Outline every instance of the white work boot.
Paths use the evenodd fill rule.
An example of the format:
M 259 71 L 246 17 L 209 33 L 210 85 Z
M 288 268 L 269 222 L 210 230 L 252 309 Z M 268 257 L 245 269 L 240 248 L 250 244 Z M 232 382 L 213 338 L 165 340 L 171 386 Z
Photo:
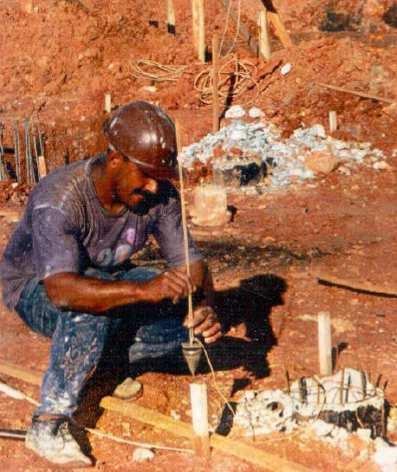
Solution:
M 64 465 L 71 467 L 88 467 L 93 465 L 93 461 L 82 452 L 79 445 L 70 432 L 70 424 L 68 418 L 62 417 L 57 419 L 45 420 L 33 419 L 31 428 L 28 429 L 25 440 L 26 447 L 32 450 L 41 457 L 55 464 Z

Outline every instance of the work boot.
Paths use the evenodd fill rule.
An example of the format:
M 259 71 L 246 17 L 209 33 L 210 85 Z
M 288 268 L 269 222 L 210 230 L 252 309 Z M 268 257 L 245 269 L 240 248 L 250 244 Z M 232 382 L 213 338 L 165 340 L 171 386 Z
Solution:
M 47 420 L 41 420 L 37 418 L 33 418 L 32 425 L 27 431 L 25 442 L 26 447 L 32 450 L 41 457 L 55 464 L 66 465 L 70 467 L 88 467 L 93 465 L 93 461 L 82 452 L 79 445 L 72 435 L 70 429 L 70 419 L 63 417 Z
M 128 376 L 122 383 L 117 386 L 113 392 L 113 396 L 119 399 L 126 400 L 135 400 L 141 397 L 143 392 L 143 388 L 142 383 Z

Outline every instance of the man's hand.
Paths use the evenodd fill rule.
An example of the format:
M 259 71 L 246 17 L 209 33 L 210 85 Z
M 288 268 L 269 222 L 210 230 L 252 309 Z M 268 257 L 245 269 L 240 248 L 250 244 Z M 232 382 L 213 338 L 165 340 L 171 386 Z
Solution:
M 194 334 L 203 336 L 205 343 L 209 344 L 214 342 L 218 340 L 222 335 L 221 329 L 221 325 L 214 310 L 209 306 L 202 306 L 204 307 L 199 307 L 194 310 L 193 323 L 189 325 L 189 320 L 185 320 L 185 326 L 189 328 L 191 327 L 194 328 Z
M 143 284 L 145 293 L 143 298 L 150 302 L 157 303 L 167 298 L 171 299 L 175 304 L 182 298 L 187 297 L 188 293 L 192 293 L 195 289 L 193 286 L 184 269 L 171 269 L 163 273 L 149 281 Z

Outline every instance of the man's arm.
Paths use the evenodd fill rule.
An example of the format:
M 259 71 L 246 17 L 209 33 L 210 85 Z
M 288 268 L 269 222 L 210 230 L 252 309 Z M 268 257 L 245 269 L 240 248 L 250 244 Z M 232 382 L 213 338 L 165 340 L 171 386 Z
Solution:
M 176 268 L 167 271 L 146 282 L 120 281 L 108 281 L 68 272 L 57 273 L 44 279 L 44 284 L 48 297 L 54 305 L 61 309 L 86 312 L 95 314 L 99 314 L 111 309 L 138 302 L 146 302 L 157 303 L 165 299 L 170 299 L 175 302 L 184 297 L 192 290 L 192 286 L 183 269 Z

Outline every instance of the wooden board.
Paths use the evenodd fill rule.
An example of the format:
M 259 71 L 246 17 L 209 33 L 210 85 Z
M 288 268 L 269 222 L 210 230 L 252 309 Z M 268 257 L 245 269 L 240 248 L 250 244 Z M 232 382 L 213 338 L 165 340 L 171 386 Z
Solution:
M 275 455 L 259 449 L 250 444 L 235 440 L 215 434 L 210 437 L 210 446 L 228 455 L 232 455 L 266 470 L 278 472 L 309 472 L 312 470 L 294 462 L 279 457 Z M 128 402 L 108 396 L 102 399 L 100 406 L 106 410 L 120 414 L 168 432 L 175 435 L 187 438 L 194 441 L 196 436 L 191 425 L 174 419 L 168 416 L 138 405 L 132 402 Z M 36 385 L 41 385 L 42 374 L 30 370 L 4 361 L 0 361 L 0 374 L 6 375 Z

